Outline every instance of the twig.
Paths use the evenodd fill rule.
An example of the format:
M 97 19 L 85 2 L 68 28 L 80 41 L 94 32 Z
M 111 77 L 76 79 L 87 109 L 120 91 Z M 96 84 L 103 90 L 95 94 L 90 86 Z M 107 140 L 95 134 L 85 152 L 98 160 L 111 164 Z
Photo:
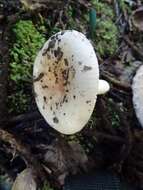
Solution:
M 123 38 L 127 43 L 133 50 L 136 54 L 137 53 L 141 60 L 143 60 L 143 52 L 139 50 L 139 48 L 131 41 L 130 40 L 127 36 L 124 36 Z
M 114 0 L 114 7 L 117 19 L 118 18 L 120 17 L 120 13 L 118 1 L 116 0 Z
M 109 82 L 110 82 L 117 87 L 126 91 L 130 91 L 129 92 L 131 91 L 131 87 L 132 86 L 128 85 L 122 83 L 118 80 L 117 80 L 114 78 L 110 76 L 109 75 L 107 71 L 103 71 L 102 69 L 101 76 Z
M 101 141 L 106 140 L 110 140 L 112 142 L 117 142 L 121 144 L 123 144 L 127 141 L 122 138 L 117 136 L 112 136 L 114 135 L 106 134 L 101 132 L 97 132 L 96 130 L 95 135 L 95 137 L 99 139 Z
M 12 124 L 17 124 L 21 122 L 24 122 L 36 120 L 42 117 L 38 111 L 36 111 L 34 112 L 28 113 L 19 115 L 14 117 L 10 119 L 9 119 L 8 123 L 9 125 Z

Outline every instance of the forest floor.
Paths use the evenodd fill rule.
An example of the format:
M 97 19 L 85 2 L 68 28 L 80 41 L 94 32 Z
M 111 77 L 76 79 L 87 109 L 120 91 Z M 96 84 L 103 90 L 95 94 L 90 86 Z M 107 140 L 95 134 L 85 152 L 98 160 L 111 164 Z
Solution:
M 0 103 L 0 184 L 9 185 L 9 190 L 18 173 L 22 172 L 26 167 L 31 168 L 32 173 L 30 178 L 34 178 L 38 187 L 42 189 L 62 189 L 65 177 L 71 174 L 85 173 L 101 169 L 105 169 L 113 172 L 123 180 L 133 185 L 138 189 L 143 189 L 143 131 L 135 113 L 132 98 L 132 81 L 137 69 L 143 64 L 143 1 L 125 0 L 80 0 L 76 1 L 72 0 L 20 0 L 1 0 L 0 3 Z M 110 84 L 111 88 L 107 94 L 101 97 L 98 97 L 95 109 L 88 123 L 82 131 L 74 135 L 69 136 L 61 135 L 48 126 L 40 114 L 35 103 L 32 86 L 32 72 L 34 60 L 38 51 L 49 37 L 59 31 L 68 29 L 75 29 L 85 34 L 91 41 L 94 47 L 99 61 L 100 73 L 100 78 L 107 80 Z

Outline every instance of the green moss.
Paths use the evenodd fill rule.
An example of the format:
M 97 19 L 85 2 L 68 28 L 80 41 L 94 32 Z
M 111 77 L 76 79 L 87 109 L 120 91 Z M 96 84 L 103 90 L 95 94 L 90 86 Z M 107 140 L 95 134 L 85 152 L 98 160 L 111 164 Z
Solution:
M 114 19 L 114 11 L 113 7 L 110 7 L 109 4 L 106 3 L 100 0 L 101 1 L 97 0 L 92 0 L 93 7 L 95 8 L 98 16 L 102 18 L 107 18 Z
M 97 51 L 102 57 L 106 57 L 110 56 L 114 54 L 118 47 L 118 30 L 114 23 L 113 24 L 112 20 L 105 20 L 97 19 L 97 25 L 95 35 L 95 47 Z
M 9 108 L 9 112 L 12 112 L 19 113 L 27 111 L 29 102 L 30 102 L 30 97 L 27 93 L 26 95 L 22 90 L 20 91 L 18 91 L 13 94 L 8 96 L 8 102 Z
M 45 41 L 45 39 L 43 35 L 39 33 L 33 24 L 32 21 L 28 20 L 26 21 L 20 21 L 15 24 L 12 29 L 12 30 L 14 37 L 14 42 L 12 47 L 10 51 L 11 58 L 10 67 L 10 83 L 12 87 L 13 94 L 9 96 L 9 99 L 10 111 L 21 112 L 27 111 L 26 110 L 28 105 L 27 105 L 29 101 L 29 91 L 26 90 L 27 86 L 32 83 L 32 69 L 34 60 L 38 51 Z
M 115 24 L 115 17 L 114 10 L 112 6 L 102 1 L 99 2 L 98 0 L 92 0 L 93 6 L 95 9 L 97 13 L 97 20 L 95 34 L 94 38 L 95 46 L 95 47 L 97 51 L 101 57 L 108 57 L 113 55 L 118 47 L 118 37 L 119 35 L 117 26 Z
M 120 126 L 120 118 L 117 112 L 117 111 L 114 110 L 112 102 L 114 100 L 110 99 L 108 101 L 108 110 L 110 114 L 111 122 L 112 129 L 113 128 L 119 128 Z
M 16 84 L 18 84 L 24 81 L 31 79 L 32 75 L 32 67 L 36 54 L 36 53 L 40 47 L 41 47 L 45 40 L 43 36 L 37 31 L 32 22 L 33 21 L 20 21 L 14 26 L 13 31 L 13 32 L 15 36 L 15 42 L 11 50 L 11 62 L 10 67 L 11 65 L 10 78 L 11 80 L 15 81 Z
M 120 0 L 119 3 L 120 8 L 122 12 L 124 11 L 128 11 L 127 12 L 130 16 L 132 13 L 132 6 L 124 0 Z
M 53 188 L 51 188 L 48 182 L 45 182 L 43 186 L 42 190 L 53 190 Z
M 86 10 L 82 10 L 82 14 L 81 15 L 81 10 L 76 9 L 74 6 L 70 5 L 69 7 L 68 5 L 67 14 L 66 12 L 68 19 L 68 20 L 67 24 L 66 29 L 74 29 L 78 31 L 83 31 L 87 30 L 85 28 L 87 27 L 88 19 L 88 11 Z

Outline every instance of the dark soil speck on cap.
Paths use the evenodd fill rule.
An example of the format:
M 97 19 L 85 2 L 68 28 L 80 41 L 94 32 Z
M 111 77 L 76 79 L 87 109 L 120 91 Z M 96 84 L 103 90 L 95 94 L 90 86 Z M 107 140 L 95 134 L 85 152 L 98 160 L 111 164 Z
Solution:
M 49 87 L 47 85 L 43 85 L 42 88 L 44 89 Z
M 48 50 L 50 50 L 50 49 L 54 48 L 56 41 L 55 39 L 54 39 L 50 41 L 48 46 Z
M 68 66 L 68 61 L 65 57 L 64 61 L 66 66 Z
M 57 55 L 57 50 L 54 50 L 54 56 L 57 57 L 58 53 Z
M 55 58 L 56 56 L 59 62 L 60 61 L 63 55 L 63 52 L 62 52 L 60 47 L 58 47 L 57 50 L 54 51 L 54 54 L 56 54 Z M 55 51 L 56 51 L 56 52 L 55 53 Z
M 51 67 L 49 67 L 48 72 L 51 72 Z
M 53 40 L 57 37 L 54 35 L 49 39 Z
M 43 78 L 44 74 L 42 71 L 38 76 L 38 77 L 33 79 L 34 82 L 38 82 L 39 80 Z
M 86 66 L 84 66 L 82 71 L 86 72 L 87 71 L 91 70 L 93 68 L 89 66 L 84 65 Z
M 64 32 L 62 30 L 61 35 L 62 35 L 66 32 Z
M 43 97 L 45 103 L 47 99 L 45 96 L 44 96 Z
M 54 123 L 59 123 L 59 121 L 57 117 L 54 117 L 53 120 Z
M 64 95 L 62 103 L 63 101 L 63 104 L 66 100 L 67 96 L 65 95 Z
M 56 109 L 58 109 L 58 107 L 59 103 L 57 102 L 54 104 L 56 105 Z
M 92 100 L 87 100 L 86 102 L 87 104 L 92 102 L 90 101 Z
M 47 55 L 47 58 L 50 59 L 51 59 L 51 57 L 48 53 Z
M 60 40 L 62 39 L 58 39 L 58 42 L 62 41 Z
M 46 49 L 44 49 L 42 53 L 42 56 L 45 56 L 47 54 L 48 50 L 48 48 Z

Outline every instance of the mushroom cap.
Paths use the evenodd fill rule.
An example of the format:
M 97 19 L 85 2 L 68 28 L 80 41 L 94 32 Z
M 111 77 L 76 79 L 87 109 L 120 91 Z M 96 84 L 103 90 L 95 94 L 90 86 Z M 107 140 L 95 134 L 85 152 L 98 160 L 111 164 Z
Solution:
M 54 35 L 46 42 L 41 50 L 38 54 L 34 63 L 33 76 L 34 89 L 36 102 L 40 112 L 51 127 L 64 134 L 73 134 L 81 130 L 85 125 L 88 121 L 93 111 L 96 101 L 98 91 L 99 73 L 98 62 L 93 48 L 91 44 L 87 38 L 81 33 L 74 30 L 65 30 Z
M 143 65 L 141 66 L 140 66 L 136 73 L 136 74 L 133 79 L 132 89 L 133 93 L 133 104 L 135 109 L 136 115 L 142 127 L 143 127 Z

